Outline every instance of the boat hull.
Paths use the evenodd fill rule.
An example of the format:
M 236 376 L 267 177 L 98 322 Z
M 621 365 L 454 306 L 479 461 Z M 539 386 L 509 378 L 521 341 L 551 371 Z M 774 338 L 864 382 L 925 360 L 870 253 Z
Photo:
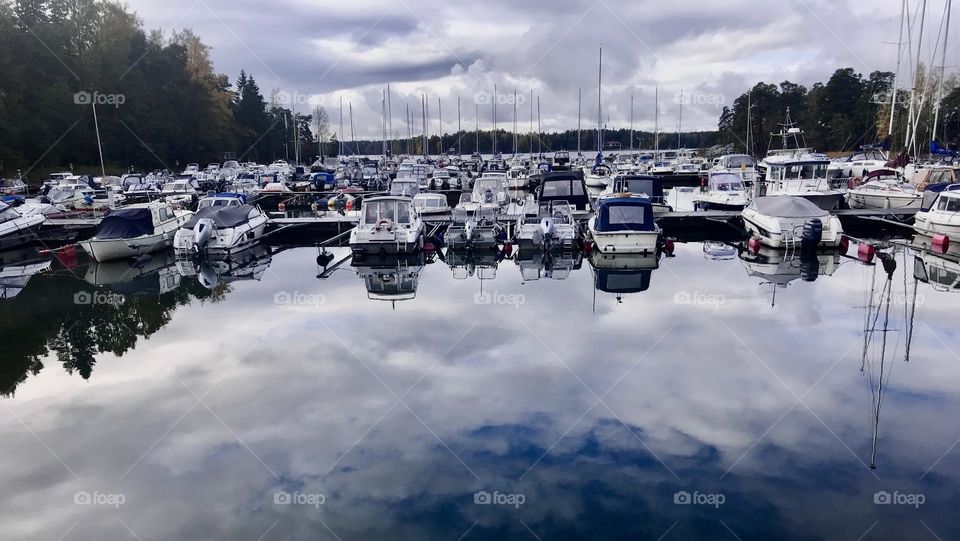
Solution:
M 590 228 L 591 237 L 594 242 L 594 248 L 602 253 L 646 254 L 653 253 L 658 249 L 660 236 L 659 228 L 653 231 L 635 231 L 597 232 L 594 226 L 594 219 L 591 219 Z
M 47 219 L 43 216 L 27 216 L 21 218 L 15 219 L 0 225 L 0 250 L 6 250 L 29 244 L 39 239 L 38 235 L 43 222 Z
M 129 258 L 158 251 L 173 246 L 173 234 L 163 233 L 130 239 L 110 239 L 104 240 L 95 238 L 79 243 L 82 249 L 98 262 Z
M 850 190 L 847 195 L 848 207 L 856 209 L 920 209 L 922 202 L 922 196 L 917 196 L 910 194 L 883 194 L 883 192 L 876 193 L 868 193 L 855 190 Z

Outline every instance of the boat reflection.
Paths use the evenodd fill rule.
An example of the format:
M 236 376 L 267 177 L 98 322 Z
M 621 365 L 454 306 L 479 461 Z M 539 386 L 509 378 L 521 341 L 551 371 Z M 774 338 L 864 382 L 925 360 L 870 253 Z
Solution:
M 609 293 L 613 295 L 618 303 L 622 303 L 623 295 L 640 293 L 649 289 L 653 271 L 659 268 L 660 256 L 656 254 L 606 254 L 594 251 L 589 258 L 594 277 L 594 310 L 596 299 L 596 292 Z
M 457 250 L 448 248 L 443 259 L 451 270 L 453 278 L 457 280 L 465 280 L 476 275 L 481 280 L 492 280 L 496 278 L 498 265 L 505 257 L 503 251 L 499 249 L 481 250 Z
M 169 249 L 133 259 L 102 262 L 91 261 L 84 276 L 86 283 L 99 287 L 105 287 L 116 293 L 125 295 L 152 294 L 162 295 L 178 288 L 181 284 L 181 277 L 176 266 L 176 258 L 173 250 Z
M 188 258 L 179 258 L 176 263 L 179 274 L 184 277 L 195 277 L 204 288 L 211 289 L 234 282 L 251 280 L 259 282 L 271 265 L 274 253 L 269 247 L 258 244 L 239 252 L 221 257 L 208 257 L 200 259 Z
M 41 254 L 31 247 L 17 249 L 0 252 L 0 299 L 11 299 L 15 297 L 23 290 L 34 275 L 48 271 L 52 265 L 50 258 Z
M 762 279 L 761 285 L 771 285 L 771 306 L 775 306 L 777 288 L 786 288 L 791 282 L 799 279 L 808 282 L 816 281 L 820 276 L 832 276 L 841 263 L 841 256 L 838 250 L 834 249 L 812 253 L 804 253 L 761 247 L 758 252 L 754 253 L 748 250 L 741 250 L 739 254 L 740 259 L 750 277 L 758 277 Z
M 369 300 L 388 301 L 393 303 L 412 300 L 416 297 L 420 274 L 427 262 L 427 257 L 422 251 L 406 255 L 355 255 L 351 265 L 359 277 L 363 278 Z
M 583 256 L 579 250 L 521 250 L 517 255 L 514 261 L 520 270 L 523 281 L 536 281 L 542 278 L 553 280 L 566 280 L 573 271 L 582 268 Z

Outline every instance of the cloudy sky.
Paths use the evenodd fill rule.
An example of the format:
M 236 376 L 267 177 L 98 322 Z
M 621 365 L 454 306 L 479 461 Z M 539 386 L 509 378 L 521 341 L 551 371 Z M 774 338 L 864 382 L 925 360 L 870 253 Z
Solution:
M 456 131 L 458 95 L 461 99 L 464 129 L 472 129 L 479 101 L 481 125 L 488 128 L 492 120 L 491 96 L 495 84 L 502 94 L 497 116 L 502 127 L 512 127 L 514 90 L 518 91 L 520 130 L 529 129 L 531 89 L 540 99 L 544 131 L 577 127 L 578 88 L 582 87 L 584 125 L 596 125 L 598 51 L 602 45 L 604 57 L 603 115 L 612 127 L 629 127 L 631 92 L 637 128 L 653 129 L 656 90 L 659 86 L 662 125 L 671 130 L 677 127 L 681 89 L 685 94 L 684 129 L 712 129 L 722 108 L 758 80 L 779 82 L 787 79 L 807 84 L 826 79 L 837 67 L 852 66 L 863 73 L 896 68 L 896 46 L 899 23 L 900 0 L 692 0 L 672 2 L 649 0 L 487 0 L 482 2 L 406 0 L 274 0 L 267 6 L 259 0 L 128 0 L 148 28 L 175 29 L 192 28 L 211 46 L 216 69 L 234 78 L 242 68 L 255 74 L 265 95 L 275 88 L 294 97 L 304 112 L 317 102 L 325 105 L 337 130 L 340 97 L 352 104 L 358 136 L 379 136 L 381 90 L 391 83 L 394 132 L 406 135 L 406 103 L 420 119 L 420 93 L 430 93 L 431 134 L 437 132 L 437 97 L 441 100 L 444 132 Z M 929 7 L 928 34 L 936 34 L 943 6 L 936 0 Z

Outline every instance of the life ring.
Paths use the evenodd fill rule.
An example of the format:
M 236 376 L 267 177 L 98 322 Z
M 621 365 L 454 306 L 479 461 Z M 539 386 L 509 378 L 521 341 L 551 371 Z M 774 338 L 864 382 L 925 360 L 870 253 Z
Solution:
M 375 227 L 378 231 L 386 227 L 388 229 L 392 226 L 392 222 L 390 220 L 386 219 L 382 219 L 377 222 L 377 223 Z

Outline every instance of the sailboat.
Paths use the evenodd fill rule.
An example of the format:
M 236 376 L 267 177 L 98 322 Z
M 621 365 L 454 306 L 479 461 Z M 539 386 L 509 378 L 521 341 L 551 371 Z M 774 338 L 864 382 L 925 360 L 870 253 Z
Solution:
M 587 186 L 595 188 L 603 188 L 607 186 L 612 178 L 614 172 L 612 168 L 604 162 L 602 150 L 603 138 L 602 107 L 602 49 L 601 47 L 598 75 L 598 112 L 597 135 L 597 155 L 594 164 L 588 173 L 585 174 L 584 179 Z

